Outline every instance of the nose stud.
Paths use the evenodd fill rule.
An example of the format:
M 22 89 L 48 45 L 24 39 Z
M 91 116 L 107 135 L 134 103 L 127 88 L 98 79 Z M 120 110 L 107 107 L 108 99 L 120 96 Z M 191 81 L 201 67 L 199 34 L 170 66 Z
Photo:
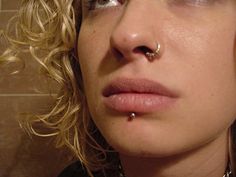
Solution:
M 157 49 L 156 47 L 155 51 L 150 52 L 146 52 L 145 55 L 147 57 L 149 61 L 153 61 L 156 57 L 160 55 L 160 52 L 161 46 L 158 42 L 157 45 Z

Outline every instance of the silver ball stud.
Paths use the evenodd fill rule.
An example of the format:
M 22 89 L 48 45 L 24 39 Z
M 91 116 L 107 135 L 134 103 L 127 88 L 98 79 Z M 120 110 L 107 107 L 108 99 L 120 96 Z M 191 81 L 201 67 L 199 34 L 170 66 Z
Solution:
M 133 112 L 129 114 L 129 119 L 132 120 L 136 117 L 136 114 Z

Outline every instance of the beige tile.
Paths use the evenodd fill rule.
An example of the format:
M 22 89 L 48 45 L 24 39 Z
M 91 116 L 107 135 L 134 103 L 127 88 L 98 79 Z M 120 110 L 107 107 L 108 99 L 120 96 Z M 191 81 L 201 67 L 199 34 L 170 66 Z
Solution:
M 7 22 L 8 24 L 8 20 L 16 14 L 16 12 L 12 11 L 3 11 L 5 12 L 1 11 L 0 12 L 0 29 L 5 29 L 6 27 Z
M 48 78 L 43 75 L 40 71 L 40 65 L 34 60 L 27 55 L 26 55 L 24 59 L 25 66 L 26 67 L 22 68 L 22 64 L 12 67 L 4 66 L 0 66 L 0 94 L 12 94 L 16 93 L 18 94 L 35 93 L 39 94 L 44 93 L 55 93 L 58 91 L 59 87 L 55 82 Z M 21 71 L 17 74 L 10 74 L 13 72 L 17 70 Z
M 18 94 L 35 93 L 39 94 L 44 93 L 56 93 L 59 88 L 57 84 L 50 79 L 44 76 L 40 72 L 39 68 L 39 64 L 28 56 L 26 56 L 27 58 L 25 61 L 25 68 L 21 70 L 21 67 L 8 67 L 4 66 L 0 67 L 0 94 L 12 94 L 16 93 Z M 17 74 L 12 74 L 10 73 L 16 70 L 16 69 L 21 71 Z
M 5 31 L 7 27 L 8 22 L 15 14 L 16 16 L 16 12 L 12 12 L 4 11 L 5 12 L 0 11 L 0 29 L 1 31 Z M 6 48 L 6 44 L 4 39 L 3 36 L 1 36 L 0 41 L 0 52 L 4 51 L 2 50 Z
M 0 38 L 1 36 L 0 41 L 0 53 L 1 55 L 4 50 L 5 48 L 6 50 L 7 44 L 5 38 L 3 37 L 4 35 L 2 35 L 2 31 L 3 33 L 4 34 L 5 34 L 7 26 L 8 23 L 11 18 L 16 14 L 15 12 L 11 12 L 5 11 L 4 12 L 0 11 L 0 30 L 1 34 Z
M 16 15 L 16 12 L 10 11 L 12 12 L 6 11 L 0 11 L 0 27 L 1 33 L 3 30 L 4 32 L 10 19 L 15 15 Z M 2 44 L 3 45 L 5 43 L 1 43 L 3 42 L 2 37 L 1 35 L 1 42 L 0 40 L 1 44 L 0 47 L 3 48 Z
M 17 113 L 22 112 L 33 112 L 39 109 L 46 109 L 52 103 L 52 99 L 48 97 L 0 97 L 0 110 L 1 114 L 0 121 L 0 176 L 3 177 L 54 177 L 67 165 L 69 161 L 66 157 L 67 157 L 68 153 L 64 151 L 56 149 L 53 141 L 46 138 L 33 137 L 30 139 L 20 128 L 17 122 Z
M 22 64 L 14 65 L 8 65 L 11 67 L 4 67 L 0 66 L 0 94 L 24 93 L 53 93 L 57 92 L 58 88 L 58 86 L 56 83 L 49 79 L 44 77 L 40 74 L 39 69 L 40 65 L 29 55 L 22 55 L 22 58 L 25 62 L 25 68 L 18 74 L 14 75 L 10 75 L 11 71 L 19 70 L 19 68 L 21 68 Z M 16 13 L 12 12 L 0 12 L 0 29 L 5 29 L 6 27 L 7 21 Z M 2 53 L 7 47 L 6 41 L 2 38 L 0 40 L 0 53 Z
M 1 0 L 2 2 L 2 10 L 14 10 L 19 8 L 20 6 L 21 0 Z

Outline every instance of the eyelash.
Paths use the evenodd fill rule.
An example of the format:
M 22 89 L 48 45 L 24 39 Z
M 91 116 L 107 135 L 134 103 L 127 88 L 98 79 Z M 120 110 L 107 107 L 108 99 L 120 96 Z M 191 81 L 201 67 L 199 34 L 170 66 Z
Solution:
M 217 0 L 169 0 L 172 2 L 170 3 L 177 4 L 185 4 L 191 6 L 206 6 L 211 4 L 215 2 Z M 100 4 L 98 8 L 96 7 L 95 7 L 97 2 L 98 4 L 99 2 L 99 0 L 85 0 L 85 5 L 86 9 L 90 11 L 98 9 L 103 9 L 108 8 L 113 6 L 109 6 L 108 4 L 115 0 L 109 0 L 103 4 L 102 5 Z M 116 0 L 118 4 L 124 4 L 126 0 Z M 112 2 L 114 3 L 116 2 Z M 116 6 L 115 4 L 114 6 Z
M 108 0 L 108 2 L 103 3 L 105 4 L 99 4 L 101 5 L 97 4 L 101 7 L 96 8 L 95 5 L 96 7 L 96 3 L 99 3 L 99 0 L 85 0 L 85 5 L 86 9 L 90 11 L 91 10 L 102 9 L 110 7 L 108 4 L 111 3 L 113 3 L 111 2 L 116 3 L 112 1 L 115 1 L 113 0 Z M 122 4 L 124 0 L 116 0 L 118 4 L 119 3 Z M 114 6 L 116 6 L 115 4 Z
M 188 6 L 206 6 L 214 3 L 216 0 L 171 0 L 171 3 L 176 4 L 184 4 Z

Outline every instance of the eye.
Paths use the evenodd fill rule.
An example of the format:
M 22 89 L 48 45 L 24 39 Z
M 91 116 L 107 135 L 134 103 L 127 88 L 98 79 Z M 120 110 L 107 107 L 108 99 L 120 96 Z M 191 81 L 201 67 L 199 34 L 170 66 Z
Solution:
M 215 0 L 175 0 L 175 5 L 176 3 L 181 4 L 185 4 L 191 6 L 205 6 L 213 4 L 213 3 L 217 1 Z
M 111 7 L 113 7 L 117 6 L 121 4 L 123 0 L 87 0 L 88 5 L 88 9 L 90 10 L 103 9 Z
M 119 5 L 119 2 L 116 0 L 97 0 L 95 6 L 96 9 L 105 8 Z
M 185 3 L 191 5 L 199 6 L 203 6 L 208 5 L 213 3 L 213 0 L 185 0 Z

